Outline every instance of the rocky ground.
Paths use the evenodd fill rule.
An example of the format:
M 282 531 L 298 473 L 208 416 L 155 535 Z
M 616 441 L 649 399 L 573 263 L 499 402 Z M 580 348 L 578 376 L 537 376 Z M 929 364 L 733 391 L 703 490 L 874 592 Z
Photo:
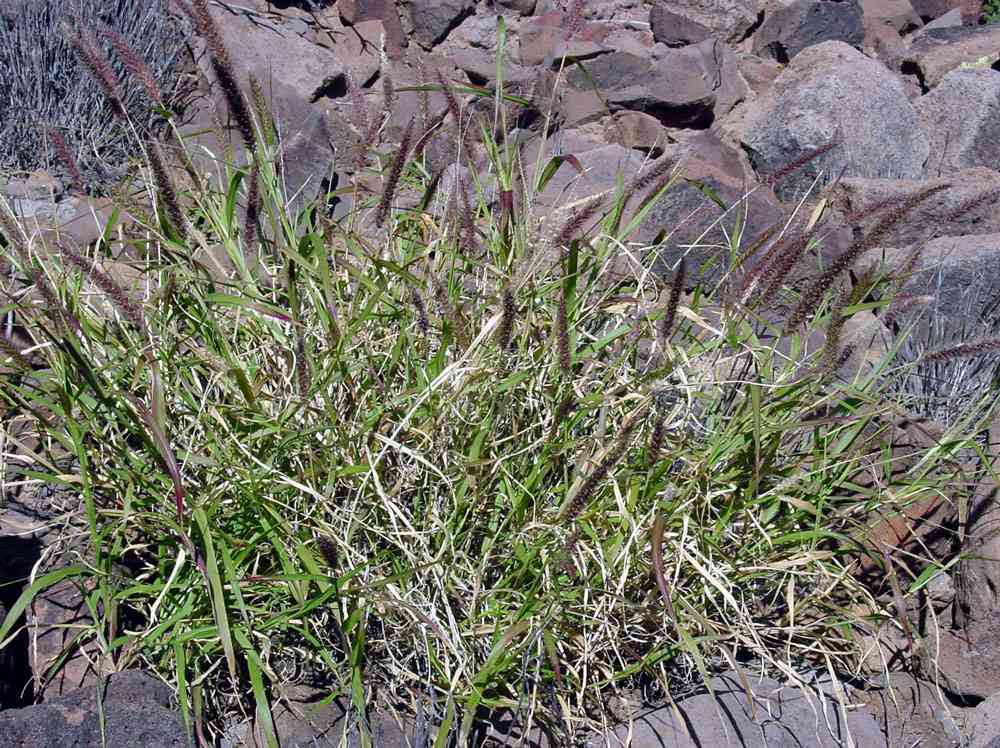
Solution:
M 497 82 L 497 17 L 505 18 L 507 36 L 502 58 L 503 77 L 526 94 L 552 102 L 554 128 L 548 154 L 573 154 L 578 170 L 561 170 L 538 199 L 542 208 L 612 188 L 618 171 L 632 172 L 650 155 L 671 154 L 729 204 L 747 198 L 748 236 L 760 232 L 805 196 L 808 203 L 822 188 L 835 217 L 823 251 L 834 253 L 854 238 L 844 216 L 923 186 L 947 185 L 886 235 L 882 255 L 899 264 L 917 242 L 927 242 L 906 293 L 937 295 L 939 315 L 958 314 L 973 282 L 984 299 L 1000 290 L 1000 32 L 1000 25 L 980 25 L 975 3 L 946 0 L 590 0 L 560 6 L 552 0 L 339 0 L 335 3 L 245 0 L 212 4 L 242 82 L 264 80 L 283 142 L 289 190 L 310 198 L 327 181 L 350 183 L 356 149 L 367 146 L 357 124 L 386 113 L 385 143 L 394 141 L 421 106 L 421 95 L 404 88 L 443 80 L 488 88 Z M 632 721 L 591 742 L 595 745 L 674 746 L 910 746 L 1000 746 L 1000 540 L 993 484 L 985 485 L 963 549 L 969 559 L 937 580 L 922 609 L 910 611 L 920 633 L 919 676 L 894 671 L 907 644 L 890 629 L 870 632 L 874 675 L 830 683 L 818 677 L 813 693 L 736 672 L 715 680 L 718 703 L 705 694 L 630 714 Z M 28 632 L 0 655 L 6 677 L 0 684 L 0 733 L 14 746 L 101 745 L 96 706 L 99 692 L 106 709 L 109 746 L 166 746 L 184 743 L 184 727 L 164 687 L 139 673 L 123 672 L 98 681 L 91 653 L 76 652 L 55 677 L 45 677 L 85 608 L 71 578 L 43 594 L 27 611 Z M 55 568 L 71 550 L 53 540 L 74 515 L 73 500 L 21 480 L 17 452 L 27 448 L 9 428 L 0 483 L 0 582 Z M 111 203 L 64 191 L 59 174 L 40 173 L 8 181 L 3 189 L 18 209 L 84 244 L 96 239 Z M 354 734 L 338 708 L 313 705 L 311 693 L 296 692 L 277 719 L 287 745 L 333 744 Z M 689 216 L 705 197 L 693 187 L 681 187 L 638 228 L 634 241 L 651 241 L 664 226 L 679 225 L 668 252 L 702 234 L 716 215 Z M 191 110 L 191 137 L 217 147 L 217 135 L 196 135 L 202 125 L 226 119 L 225 107 L 211 89 L 212 72 L 195 37 L 190 72 L 201 80 L 203 96 Z M 882 530 L 897 547 L 922 540 L 941 505 Z M 778 184 L 767 178 L 799 154 L 834 142 L 837 146 Z M 426 734 L 420 725 L 399 726 L 386 719 L 380 745 L 403 745 Z M 519 736 L 497 721 L 490 738 L 497 744 L 537 744 L 539 736 Z M 23 584 L 0 586 L 0 613 L 14 605 Z M 252 744 L 252 732 L 236 726 L 230 745 Z M 965 201 L 992 189 L 976 208 L 952 217 Z M 436 92 L 428 103 L 436 111 L 446 104 Z M 385 104 L 390 79 L 394 101 Z

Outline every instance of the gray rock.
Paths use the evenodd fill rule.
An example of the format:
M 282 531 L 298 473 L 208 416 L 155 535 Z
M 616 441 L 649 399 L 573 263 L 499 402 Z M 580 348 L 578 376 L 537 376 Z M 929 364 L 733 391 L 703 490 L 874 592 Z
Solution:
M 962 26 L 962 16 L 959 8 L 955 8 L 929 22 L 911 36 L 911 41 L 928 32 L 938 29 L 952 28 Z
M 836 701 L 828 695 L 812 691 L 807 698 L 799 688 L 781 685 L 773 680 L 750 678 L 749 685 L 753 693 L 751 705 L 739 678 L 734 674 L 717 677 L 711 682 L 715 697 L 707 693 L 683 699 L 677 703 L 680 720 L 670 707 L 654 709 L 634 719 L 632 724 L 616 728 L 612 739 L 623 740 L 630 736 L 632 748 L 700 748 L 732 746 L 747 748 L 832 748 L 847 744 L 848 734 L 858 746 L 876 746 L 884 744 L 877 724 L 870 715 L 862 711 L 850 711 L 845 714 Z M 594 748 L 607 742 L 592 741 L 589 745 Z
M 670 0 L 669 4 L 670 12 L 688 25 L 694 24 L 708 29 L 712 35 L 728 42 L 735 43 L 742 41 L 757 23 L 759 14 L 763 7 L 761 0 Z
M 655 41 L 671 47 L 676 47 L 699 43 L 712 36 L 712 30 L 698 21 L 677 12 L 672 5 L 667 5 L 661 2 L 653 7 L 650 11 L 650 25 Z
M 970 529 L 962 548 L 963 557 L 956 574 L 956 598 L 953 613 L 954 629 L 941 631 L 935 640 L 936 648 L 930 655 L 947 688 L 957 694 L 986 699 L 1000 693 L 1000 546 L 1000 487 L 988 476 L 983 480 L 971 510 Z M 979 714 L 979 745 L 989 745 L 993 737 L 998 737 L 996 715 L 989 721 L 985 711 Z M 1000 254 L 1000 236 L 994 236 L 995 253 Z M 990 436 L 997 435 L 994 427 Z M 995 256 L 991 265 L 997 265 Z
M 755 237 L 786 215 L 770 188 L 762 187 L 749 191 L 754 182 L 741 154 L 725 145 L 712 132 L 703 132 L 680 144 L 668 146 L 664 156 L 677 160 L 683 179 L 675 183 L 649 212 L 630 240 L 649 244 L 662 232 L 666 234 L 666 243 L 654 266 L 661 273 L 674 266 L 681 254 L 687 255 L 691 278 L 697 277 L 703 264 L 713 259 L 704 270 L 706 277 L 716 277 L 728 259 L 729 237 L 740 231 L 744 237 Z M 704 189 L 710 190 L 727 206 L 736 207 L 726 213 L 708 197 Z
M 930 154 L 926 169 L 928 176 L 949 173 L 976 166 L 993 167 L 1000 162 L 1000 72 L 991 69 L 959 70 L 949 72 L 937 87 L 914 102 L 922 126 L 930 142 Z
M 788 62 L 803 50 L 826 41 L 840 41 L 860 49 L 865 37 L 862 10 L 858 0 L 794 0 L 790 3 L 781 5 L 773 12 L 766 14 L 764 21 L 753 36 L 753 50 L 756 54 L 772 57 L 781 62 Z
M 915 110 L 907 97 L 902 82 L 882 66 L 842 42 L 825 42 L 801 52 L 777 78 L 771 90 L 748 104 L 743 127 L 742 144 L 759 174 L 772 174 L 804 153 L 838 140 L 838 146 L 782 180 L 778 194 L 785 200 L 804 193 L 822 168 L 828 181 L 842 171 L 846 177 L 916 178 L 922 175 L 929 148 Z
M 182 718 L 172 709 L 170 688 L 139 671 L 126 671 L 109 676 L 103 695 L 106 745 L 142 748 L 179 748 L 187 744 Z M 96 685 L 38 705 L 0 712 L 0 733 L 6 746 L 34 747 L 99 748 L 102 744 Z
M 970 741 L 969 748 L 1000 748 L 1000 692 L 986 699 L 975 708 L 969 718 L 966 729 L 967 735 Z
M 974 64 L 980 67 L 989 67 L 1000 61 L 1000 23 L 977 27 L 964 26 L 929 30 L 915 37 L 907 53 L 905 62 L 917 70 L 925 87 L 931 89 L 938 85 L 949 72 L 964 65 Z
M 407 7 L 414 35 L 423 46 L 430 47 L 442 42 L 452 29 L 456 28 L 465 18 L 475 11 L 475 0 L 408 0 Z

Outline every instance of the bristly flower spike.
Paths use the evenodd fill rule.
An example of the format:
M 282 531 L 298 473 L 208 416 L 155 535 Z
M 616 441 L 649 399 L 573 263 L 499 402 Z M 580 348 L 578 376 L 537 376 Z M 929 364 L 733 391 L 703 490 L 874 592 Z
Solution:
M 98 48 L 94 39 L 85 28 L 80 16 L 73 19 L 78 29 L 70 32 L 69 41 L 76 51 L 81 60 L 102 89 L 114 114 L 121 119 L 127 119 L 127 112 L 120 94 L 120 82 L 112 69 L 106 56 Z
M 404 132 L 396 155 L 385 183 L 381 199 L 376 211 L 376 225 L 381 227 L 388 216 L 392 201 L 408 156 L 414 121 L 412 117 Z
M 112 45 L 126 69 L 130 74 L 143 88 L 152 101 L 158 106 L 163 107 L 164 103 L 156 78 L 152 71 L 141 57 L 120 33 L 103 23 L 99 28 L 100 32 Z
M 212 68 L 242 138 L 248 150 L 252 152 L 256 151 L 256 139 L 249 105 L 238 83 L 230 57 L 219 30 L 209 11 L 208 0 L 191 0 L 191 11 L 197 31 L 204 37 L 209 53 Z

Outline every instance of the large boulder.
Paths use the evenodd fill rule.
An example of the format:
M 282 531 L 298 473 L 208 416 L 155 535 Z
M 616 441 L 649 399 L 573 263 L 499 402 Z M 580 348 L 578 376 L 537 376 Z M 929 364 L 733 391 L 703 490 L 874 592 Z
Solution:
M 5 745 L 29 747 L 58 746 L 71 746 L 75 748 L 98 748 L 102 746 L 145 746 L 161 748 L 181 747 L 187 744 L 183 721 L 172 705 L 172 693 L 166 685 L 136 670 L 112 674 L 104 686 L 93 686 L 37 705 L 0 712 L 0 734 Z M 98 687 L 104 689 L 99 701 Z
M 858 0 L 793 0 L 789 2 L 781 2 L 772 10 L 766 13 L 762 24 L 753 36 L 753 51 L 757 54 L 769 56 L 781 62 L 787 62 L 806 48 L 828 41 L 839 41 L 860 48 L 865 36 L 862 10 Z
M 805 192 L 822 168 L 828 180 L 842 172 L 848 177 L 870 177 L 916 178 L 922 175 L 929 150 L 928 140 L 919 126 L 919 120 L 899 78 L 843 42 L 825 42 L 799 53 L 776 80 L 773 89 L 748 104 L 743 125 L 742 145 L 748 152 L 755 169 L 763 175 L 772 174 L 807 152 L 835 142 L 837 146 L 781 181 L 779 196 L 790 199 Z
M 914 39 L 906 56 L 905 63 L 917 72 L 925 88 L 930 89 L 938 85 L 949 72 L 963 66 L 989 67 L 1000 61 L 1000 23 L 977 27 L 964 26 L 927 30 Z
M 930 155 L 926 168 L 928 176 L 951 173 L 970 167 L 994 167 L 1000 163 L 1000 72 L 987 68 L 983 69 L 956 69 L 947 74 L 934 89 L 914 102 L 922 126 L 930 142 Z

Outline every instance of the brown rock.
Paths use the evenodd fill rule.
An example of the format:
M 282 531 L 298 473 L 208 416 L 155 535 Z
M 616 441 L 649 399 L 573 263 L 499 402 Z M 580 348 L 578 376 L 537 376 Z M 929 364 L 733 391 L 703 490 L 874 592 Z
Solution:
M 906 63 L 915 66 L 919 71 L 925 86 L 930 89 L 938 85 L 947 73 L 959 67 L 964 63 L 990 67 L 1000 59 L 1000 24 L 975 27 L 967 26 L 929 30 L 914 39 L 906 56 Z
M 729 237 L 738 232 L 747 237 L 754 237 L 786 215 L 770 188 L 762 187 L 750 191 L 754 184 L 744 158 L 738 152 L 727 146 L 712 132 L 702 132 L 680 143 L 666 147 L 665 157 L 676 159 L 684 179 L 677 182 L 649 212 L 630 240 L 651 243 L 661 231 L 667 235 L 667 242 L 655 266 L 662 269 L 675 263 L 680 253 L 686 253 L 693 279 L 698 269 L 710 258 L 720 262 L 708 265 L 706 272 L 713 277 L 723 269 L 728 256 Z M 729 210 L 725 212 L 707 197 L 702 187 L 712 190 Z
M 90 625 L 90 618 L 82 592 L 76 580 L 68 579 L 57 583 L 38 595 L 31 604 L 32 617 L 28 627 L 31 644 L 29 648 L 30 667 L 36 679 L 36 695 L 44 694 L 49 698 L 65 694 L 96 683 L 96 675 L 87 659 L 99 656 L 97 652 L 91 651 L 86 655 L 74 647 L 70 649 L 70 655 L 63 665 L 56 667 L 59 658 L 70 645 L 81 627 Z
M 603 124 L 605 143 L 615 143 L 631 148 L 649 152 L 656 158 L 672 140 L 667 129 L 661 125 L 656 118 L 642 112 L 622 111 L 604 119 Z
M 938 18 L 953 9 L 958 9 L 962 4 L 964 0 L 910 0 L 914 10 L 921 18 L 928 20 Z
M 907 33 L 923 25 L 921 18 L 914 9 L 911 0 L 860 0 L 863 13 L 866 22 L 873 22 L 889 26 L 899 34 Z
M 960 216 L 952 215 L 963 205 L 992 190 L 1000 187 L 1000 173 L 983 167 L 975 167 L 949 175 L 926 180 L 845 178 L 830 192 L 831 203 L 834 210 L 840 213 L 864 213 L 871 207 L 882 201 L 915 193 L 919 190 L 940 185 L 949 185 L 946 189 L 933 195 L 908 213 L 905 219 L 898 222 L 887 231 L 883 245 L 889 247 L 903 247 L 935 237 L 951 237 L 1000 233 L 1000 216 L 992 207 L 995 203 L 991 201 Z
M 650 12 L 650 26 L 654 37 L 656 41 L 671 47 L 676 47 L 699 43 L 712 36 L 712 32 L 709 27 L 693 19 L 675 11 L 672 7 L 661 2 L 653 6 Z
M 953 748 L 962 740 L 964 717 L 959 709 L 951 705 L 933 685 L 919 681 L 907 673 L 891 673 L 884 681 L 884 687 L 865 692 L 856 692 L 857 696 L 864 702 L 877 721 L 885 737 L 884 748 L 911 748 L 918 745 L 924 748 Z
M 393 0 L 338 0 L 337 5 L 342 20 L 349 25 L 354 25 L 367 21 L 380 21 L 385 27 L 387 55 L 390 59 L 396 59 L 401 56 L 403 49 L 408 46 L 408 39 L 403 30 L 396 4 Z

